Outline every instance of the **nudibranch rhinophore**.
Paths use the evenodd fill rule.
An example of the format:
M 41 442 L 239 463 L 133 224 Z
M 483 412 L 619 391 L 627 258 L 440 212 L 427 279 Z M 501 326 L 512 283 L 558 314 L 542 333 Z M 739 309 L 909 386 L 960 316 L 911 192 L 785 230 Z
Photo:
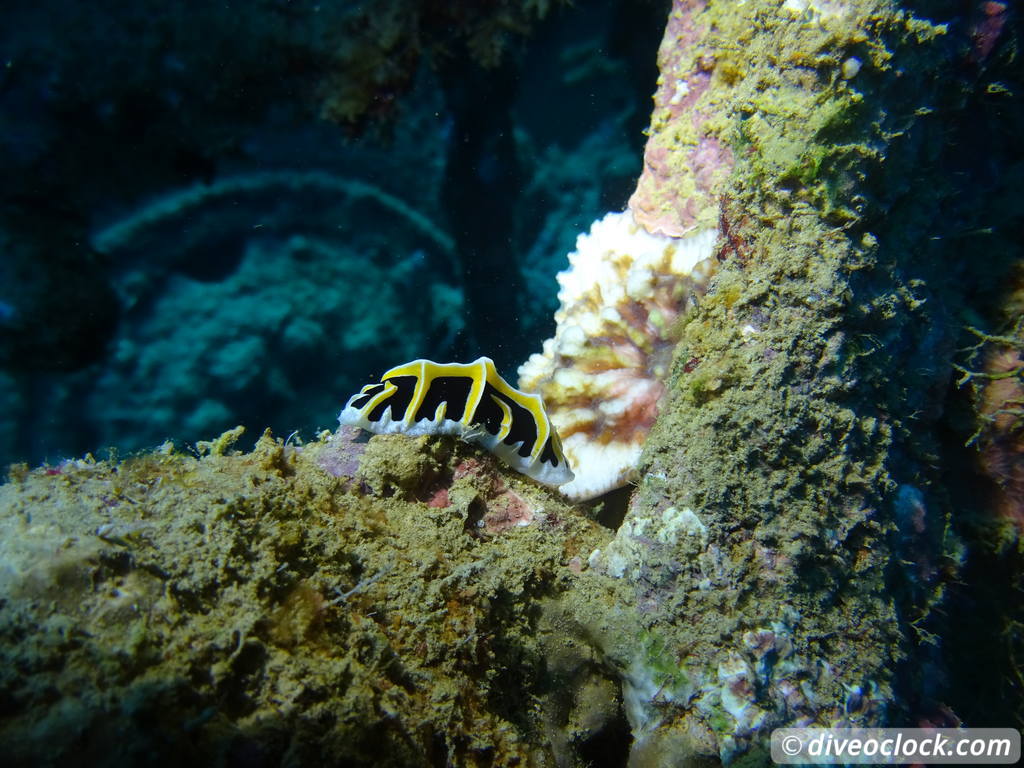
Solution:
M 630 211 L 619 213 L 609 213 L 578 238 L 576 250 L 569 255 L 570 268 L 556 276 L 560 285 L 555 337 L 545 341 L 542 353 L 532 355 L 519 369 L 521 389 L 543 395 L 553 423 L 564 442 L 564 450 L 575 471 L 574 480 L 559 489 L 572 500 L 591 499 L 632 480 L 642 448 L 657 414 L 676 342 L 677 321 L 695 296 L 705 291 L 714 265 L 711 258 L 717 232 L 712 228 L 695 228 L 680 237 L 649 233 L 636 223 Z
M 438 363 L 420 358 L 385 372 L 379 382 L 367 385 L 349 400 L 339 416 L 340 424 L 360 427 L 375 433 L 450 434 L 484 447 L 522 473 L 546 485 L 558 487 L 572 481 L 574 476 L 563 452 L 559 438 L 547 414 L 541 396 L 517 390 L 500 377 L 491 358 L 481 357 L 470 364 Z

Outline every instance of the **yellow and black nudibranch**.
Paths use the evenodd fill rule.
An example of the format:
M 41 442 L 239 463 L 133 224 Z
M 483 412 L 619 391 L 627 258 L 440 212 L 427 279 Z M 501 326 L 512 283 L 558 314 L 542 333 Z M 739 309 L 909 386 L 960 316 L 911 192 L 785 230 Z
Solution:
M 523 392 L 512 387 L 498 374 L 491 358 L 482 357 L 469 364 L 448 363 L 442 364 L 420 359 L 395 367 L 383 374 L 380 382 L 367 385 L 349 400 L 339 416 L 340 424 L 360 427 L 374 433 L 451 434 L 484 447 L 519 471 L 546 485 L 557 487 L 572 481 L 574 476 L 563 453 L 559 438 L 549 419 L 540 395 Z

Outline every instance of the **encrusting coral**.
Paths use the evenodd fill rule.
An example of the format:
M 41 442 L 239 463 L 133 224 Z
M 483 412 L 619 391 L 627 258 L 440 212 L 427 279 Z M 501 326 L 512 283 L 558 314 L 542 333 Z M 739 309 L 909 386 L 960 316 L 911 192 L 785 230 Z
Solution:
M 675 237 L 716 228 L 722 186 L 733 166 L 733 152 L 721 135 L 721 89 L 742 77 L 737 63 L 717 52 L 712 56 L 703 44 L 713 31 L 701 16 L 706 2 L 674 3 L 658 53 L 660 74 L 654 98 L 655 107 L 644 155 L 643 170 L 628 204 L 636 221 L 651 233 Z
M 642 172 L 626 213 L 609 213 L 578 238 L 576 250 L 569 254 L 569 268 L 558 275 L 560 307 L 556 313 L 556 334 L 520 368 L 520 387 L 543 394 L 577 478 L 561 488 L 571 499 L 591 499 L 635 479 L 640 453 L 662 402 L 666 379 L 685 313 L 697 303 L 715 269 L 712 254 L 720 220 L 719 197 L 733 164 L 733 154 L 721 136 L 722 86 L 711 89 L 715 61 L 699 43 L 708 33 L 707 23 L 699 18 L 704 2 L 674 4 L 658 54 L 660 73 Z
M 680 318 L 706 287 L 715 232 L 711 229 L 680 238 L 649 234 L 634 223 L 631 213 L 610 213 L 592 225 L 590 232 L 579 236 L 576 250 L 569 255 L 569 269 L 558 274 L 560 307 L 555 316 L 557 326 L 555 336 L 544 343 L 543 353 L 533 355 L 518 370 L 523 390 L 541 393 L 577 478 L 560 488 L 570 499 L 591 499 L 631 481 L 642 446 L 656 417 L 680 327 Z
M 194 760 L 209 765 L 237 765 L 240 759 L 385 765 L 546 763 L 538 754 L 544 727 L 527 716 L 536 702 L 552 699 L 544 674 L 536 601 L 557 595 L 579 577 L 578 561 L 608 535 L 545 489 L 517 476 L 501 478 L 495 458 L 454 441 L 386 435 L 362 444 L 342 435 L 299 447 L 264 435 L 249 454 L 232 450 L 241 428 L 200 446 L 201 458 L 179 453 L 171 446 L 115 464 L 88 458 L 34 470 L 14 466 L 9 483 L 0 487 L 0 656 L 1 741 L 10 765 L 119 765 Z
M 920 650 L 944 630 L 941 604 L 963 557 L 933 449 L 955 345 L 956 325 L 947 319 L 966 299 L 948 273 L 952 255 L 928 252 L 951 194 L 936 156 L 946 145 L 946 134 L 932 114 L 937 103 L 953 114 L 964 110 L 965 83 L 936 76 L 960 67 L 945 28 L 887 2 L 852 0 L 835 3 L 725 3 L 676 0 L 662 50 L 662 84 L 675 82 L 687 98 L 693 61 L 708 75 L 707 86 L 690 105 L 697 117 L 672 111 L 672 98 L 655 106 L 650 146 L 675 146 L 672 137 L 691 134 L 693 120 L 731 149 L 734 170 L 721 189 L 717 274 L 682 334 L 667 385 L 668 393 L 640 460 L 638 485 L 614 542 L 588 560 L 592 570 L 628 584 L 640 625 L 629 645 L 613 632 L 596 642 L 623 672 L 623 695 L 635 740 L 631 755 L 657 763 L 681 752 L 684 764 L 704 758 L 762 761 L 770 730 L 782 725 L 871 725 L 912 723 L 938 710 L 933 658 Z M 694 217 L 680 201 L 691 173 L 694 153 L 668 151 L 663 182 L 645 188 L 659 199 L 642 203 L 663 232 L 686 232 Z M 680 55 L 673 44 L 682 25 L 690 50 Z
M 975 425 L 974 431 L 967 440 L 967 444 L 977 446 L 979 468 L 994 484 L 994 499 L 991 510 L 996 529 L 996 540 L 1009 544 L 1024 540 L 1024 310 L 1024 294 L 1019 287 L 1019 268 L 1013 282 L 1014 289 L 1001 308 L 1007 317 L 999 318 L 1005 327 L 1003 333 L 989 334 L 974 328 L 969 329 L 976 341 L 967 350 L 965 364 L 957 364 L 959 386 L 969 385 L 973 396 Z

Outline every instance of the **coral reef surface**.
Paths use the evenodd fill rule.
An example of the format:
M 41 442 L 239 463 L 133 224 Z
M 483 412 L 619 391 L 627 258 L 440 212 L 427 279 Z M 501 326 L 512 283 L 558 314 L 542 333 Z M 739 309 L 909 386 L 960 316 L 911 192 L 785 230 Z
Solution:
M 180 453 L 170 445 L 116 464 L 87 458 L 33 470 L 17 466 L 0 490 L 0 654 L 1 739 L 9 765 L 169 765 L 192 759 L 207 765 L 284 764 L 437 765 L 549 764 L 547 744 L 556 741 L 569 751 L 568 718 L 589 718 L 592 733 L 617 716 L 614 684 L 595 660 L 570 667 L 585 684 L 609 696 L 604 714 L 577 711 L 549 677 L 545 665 L 553 630 L 544 627 L 538 606 L 555 598 L 581 577 L 581 560 L 608 535 L 540 485 L 496 473 L 496 460 L 453 439 L 388 435 L 357 443 L 348 432 L 301 446 L 263 435 L 249 454 L 231 450 L 241 428 L 199 446 L 201 456 Z M 576 746 L 586 739 L 587 727 L 576 725 Z

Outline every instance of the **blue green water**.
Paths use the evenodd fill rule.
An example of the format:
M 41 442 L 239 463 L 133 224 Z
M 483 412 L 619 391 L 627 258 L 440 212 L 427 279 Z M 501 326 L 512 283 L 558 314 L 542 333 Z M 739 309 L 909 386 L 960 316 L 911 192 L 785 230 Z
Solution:
M 508 378 L 551 331 L 557 302 L 555 276 L 578 234 L 605 211 L 623 207 L 639 169 L 666 3 L 629 4 L 595 0 L 524 17 L 522 27 L 482 35 L 473 11 L 453 21 L 413 2 L 415 34 L 368 26 L 372 3 L 267 3 L 245 11 L 198 2 L 77 4 L 48 0 L 9 6 L 0 37 L 5 64 L 0 91 L 3 214 L 0 223 L 0 463 L 57 461 L 69 456 L 208 439 L 237 424 L 284 435 L 332 427 L 345 398 L 384 370 L 407 359 L 470 360 L 488 354 Z

